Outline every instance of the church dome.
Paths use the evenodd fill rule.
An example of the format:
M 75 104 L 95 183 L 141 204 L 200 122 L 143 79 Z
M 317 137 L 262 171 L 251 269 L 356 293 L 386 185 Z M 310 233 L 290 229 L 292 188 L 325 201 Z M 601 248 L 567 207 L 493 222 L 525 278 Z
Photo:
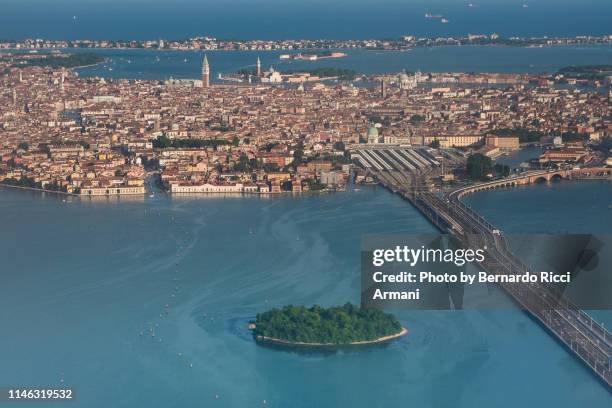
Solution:
M 378 129 L 374 126 L 372 126 L 368 129 L 367 134 L 367 136 L 370 137 L 378 137 L 379 135 Z

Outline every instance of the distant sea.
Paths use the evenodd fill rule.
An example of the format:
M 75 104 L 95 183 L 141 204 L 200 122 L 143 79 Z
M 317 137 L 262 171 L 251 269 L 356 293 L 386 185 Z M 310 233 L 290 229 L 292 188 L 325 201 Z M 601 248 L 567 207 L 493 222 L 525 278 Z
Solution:
M 223 38 L 270 39 L 297 38 L 329 38 L 338 39 L 397 38 L 402 35 L 431 36 L 453 36 L 495 32 L 503 36 L 563 36 L 611 34 L 612 4 L 609 0 L 588 0 L 580 1 L 558 0 L 377 0 L 313 0 L 307 1 L 253 0 L 176 0 L 172 1 L 114 0 L 3 0 L 0 15 L 0 38 L 9 39 L 32 38 L 77 39 L 81 38 L 102 39 L 178 39 L 201 35 Z M 428 12 L 445 16 L 450 22 L 444 25 L 439 19 L 427 19 L 423 16 Z

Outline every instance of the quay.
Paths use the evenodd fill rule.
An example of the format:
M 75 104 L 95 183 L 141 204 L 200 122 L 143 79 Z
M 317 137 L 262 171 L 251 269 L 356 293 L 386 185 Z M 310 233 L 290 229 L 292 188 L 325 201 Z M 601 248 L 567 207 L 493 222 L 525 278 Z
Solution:
M 256 337 L 256 342 L 265 343 L 272 345 L 296 348 L 322 348 L 326 349 L 335 348 L 341 348 L 355 346 L 364 346 L 381 344 L 386 343 L 404 336 L 409 332 L 405 327 L 402 327 L 400 331 L 397 333 L 371 340 L 358 341 L 350 342 L 345 344 L 329 343 L 303 342 L 297 342 L 271 337 L 262 336 L 260 335 Z
M 377 148 L 368 150 L 360 150 L 355 153 L 360 164 L 369 174 L 377 178 L 382 185 L 405 198 L 442 232 L 455 236 L 465 246 L 487 248 L 485 260 L 481 265 L 488 274 L 522 274 L 531 269 L 509 250 L 502 232 L 461 201 L 462 197 L 477 191 L 546 182 L 556 179 L 612 178 L 612 168 L 586 168 L 566 170 L 525 172 L 517 176 L 473 185 L 457 189 L 443 196 L 435 194 L 430 187 L 432 178 L 440 174 L 440 166 L 431 160 L 426 164 L 418 157 L 427 156 L 423 151 L 400 152 L 392 148 Z M 595 376 L 612 390 L 612 334 L 566 298 L 552 293 L 539 283 L 519 284 L 499 284 L 510 297 L 544 327 L 550 335 L 562 344 L 591 370 Z

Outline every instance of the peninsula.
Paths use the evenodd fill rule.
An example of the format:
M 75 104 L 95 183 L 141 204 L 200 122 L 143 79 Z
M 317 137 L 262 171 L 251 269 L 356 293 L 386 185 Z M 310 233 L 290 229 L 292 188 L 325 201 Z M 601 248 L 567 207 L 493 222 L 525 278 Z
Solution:
M 309 308 L 289 305 L 279 309 L 274 309 L 257 315 L 256 319 L 250 325 L 254 338 L 259 342 L 285 346 L 306 347 L 328 347 L 362 345 L 383 343 L 404 336 L 407 332 L 393 315 L 374 309 L 362 309 L 348 303 L 342 306 L 324 308 L 316 305 Z

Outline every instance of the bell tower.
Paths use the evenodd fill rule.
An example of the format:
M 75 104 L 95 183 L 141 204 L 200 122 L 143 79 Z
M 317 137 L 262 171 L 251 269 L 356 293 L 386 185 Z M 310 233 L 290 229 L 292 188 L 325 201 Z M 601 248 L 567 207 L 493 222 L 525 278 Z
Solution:
M 202 81 L 203 87 L 208 88 L 210 85 L 210 69 L 208 61 L 206 54 L 205 55 L 203 60 L 202 71 Z

